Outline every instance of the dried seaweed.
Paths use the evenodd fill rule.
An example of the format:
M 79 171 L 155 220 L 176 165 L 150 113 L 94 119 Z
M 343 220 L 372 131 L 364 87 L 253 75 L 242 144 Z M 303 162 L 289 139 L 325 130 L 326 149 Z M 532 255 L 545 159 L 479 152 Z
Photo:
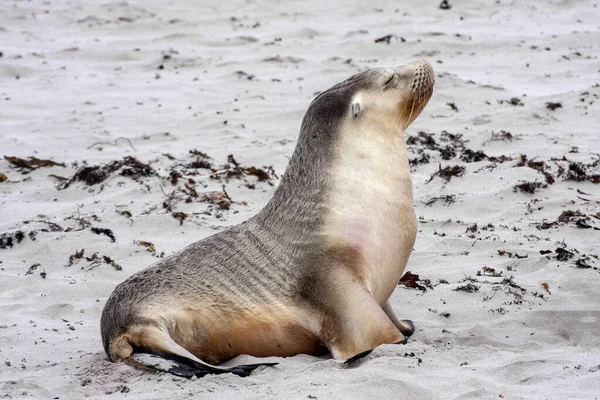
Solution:
M 516 97 L 513 97 L 507 100 L 498 100 L 498 103 L 501 104 L 507 103 L 513 106 L 524 106 L 524 104 L 520 98 Z
M 549 294 L 551 294 L 549 286 L 550 285 L 546 282 L 542 282 L 541 285 L 546 291 Z
M 24 232 L 19 230 L 15 232 L 9 233 L 4 233 L 0 234 L 0 249 L 4 249 L 11 248 L 16 244 L 20 244 L 25 237 Z
M 450 181 L 452 177 L 460 177 L 464 175 L 465 171 L 465 167 L 457 165 L 451 166 L 447 166 L 442 168 L 440 163 L 439 169 L 436 173 L 432 174 L 430 178 L 427 183 L 431 182 L 436 176 L 440 177 L 446 181 L 446 182 Z
M 527 258 L 528 258 L 528 255 L 519 255 L 519 254 L 515 252 L 515 253 L 509 251 L 503 250 L 498 250 L 498 254 L 501 256 L 506 256 L 510 258 L 522 259 Z
M 215 192 L 204 193 L 202 196 L 201 201 L 207 203 L 213 204 L 224 210 L 229 210 L 231 206 L 232 202 L 228 195 L 224 192 L 215 191 Z
M 211 178 L 215 179 L 219 179 L 223 177 L 227 180 L 234 178 L 241 178 L 245 175 L 250 175 L 255 176 L 259 179 L 257 180 L 266 182 L 270 185 L 273 185 L 272 180 L 278 177 L 272 166 L 265 166 L 264 169 L 253 167 L 245 167 L 236 161 L 233 155 L 228 155 L 228 164 L 223 165 L 221 169 L 215 171 L 211 174 Z
M 452 6 L 449 2 L 449 0 L 442 0 L 439 6 L 440 9 L 445 10 L 449 10 L 453 7 Z
M 4 158 L 14 166 L 18 168 L 22 171 L 26 169 L 31 170 L 31 171 L 42 167 L 51 167 L 56 166 L 67 167 L 64 163 L 55 162 L 55 161 L 47 159 L 39 159 L 35 157 L 30 157 L 27 159 L 20 158 L 15 156 L 4 156 Z
M 68 188 L 73 182 L 78 181 L 84 182 L 87 186 L 92 186 L 103 182 L 113 174 L 120 170 L 119 175 L 129 178 L 136 181 L 142 177 L 148 177 L 156 175 L 155 170 L 149 165 L 143 163 L 130 155 L 120 160 L 113 161 L 108 164 L 101 166 L 86 166 L 79 169 L 72 177 L 58 185 L 58 189 L 62 190 Z
M 180 222 L 180 225 L 183 225 L 183 223 L 189 216 L 189 214 L 182 212 L 175 212 L 171 214 L 171 215 Z
M 32 275 L 35 270 L 42 265 L 39 263 L 33 263 L 35 264 L 31 265 L 25 274 L 26 275 Z
M 587 269 L 592 268 L 592 266 L 586 261 L 589 261 L 589 258 L 585 257 L 583 258 L 581 258 L 576 261 L 575 264 L 578 268 Z
M 474 151 L 470 149 L 465 149 L 460 157 L 462 161 L 469 163 L 483 161 L 488 159 L 488 157 L 484 152 L 480 150 L 478 151 Z
M 533 157 L 530 161 L 526 154 L 521 154 L 517 163 L 517 167 L 524 167 L 526 164 L 529 168 L 534 169 L 543 175 L 546 180 L 546 184 L 552 185 L 555 180 L 554 175 L 550 172 L 550 168 L 545 161 L 537 161 Z
M 518 184 L 513 187 L 513 191 L 515 192 L 520 191 L 524 193 L 527 193 L 531 194 L 535 193 L 536 190 L 542 188 L 547 188 L 547 185 L 537 181 L 533 181 L 535 182 L 524 182 L 520 184 Z
M 444 205 L 449 205 L 453 204 L 456 200 L 456 195 L 443 195 L 441 196 L 436 196 L 431 198 L 425 202 L 423 203 L 427 206 L 431 206 L 439 200 L 443 201 Z
M 414 274 L 413 274 L 409 271 L 407 271 L 401 278 L 398 283 L 410 288 L 415 288 L 420 290 L 424 292 L 426 292 L 426 287 L 418 283 L 420 281 L 419 276 L 420 275 Z
M 502 271 L 496 271 L 494 268 L 485 266 L 481 268 L 483 269 L 477 271 L 477 276 L 484 276 L 497 277 L 501 277 L 502 275 Z
M 83 258 L 84 254 L 84 249 L 81 250 L 76 252 L 69 256 L 69 261 L 67 265 L 68 266 L 70 266 L 74 264 L 76 260 L 79 260 Z
M 374 42 L 377 43 L 381 43 L 390 44 L 391 40 L 391 39 L 395 38 L 395 36 L 390 34 L 383 36 L 375 39 Z
M 567 261 L 573 257 L 574 257 L 574 252 L 568 250 L 564 248 L 557 248 L 555 251 L 557 255 L 556 258 L 559 261 Z
M 569 163 L 566 175 L 564 179 L 567 181 L 575 181 L 579 182 L 588 181 L 596 184 L 600 183 L 600 174 L 590 173 L 589 169 L 597 166 L 599 159 L 595 162 L 590 164 L 584 164 L 580 162 L 569 162 Z
M 474 293 L 479 291 L 480 287 L 471 283 L 467 283 L 466 285 L 459 286 L 452 290 L 455 291 L 463 291 L 469 293 Z
M 427 154 L 421 149 L 419 151 L 420 157 L 411 159 L 409 161 L 410 166 L 412 167 L 424 164 L 428 164 L 430 161 L 430 156 Z
M 455 103 L 453 102 L 449 102 L 445 104 L 448 105 L 453 111 L 458 112 L 459 112 L 459 110 Z
M 116 242 L 116 239 L 114 234 L 112 230 L 107 228 L 100 228 L 92 227 L 91 230 L 93 233 L 100 234 L 107 236 L 111 239 L 112 242 Z
M 552 111 L 556 110 L 558 108 L 563 108 L 562 103 L 558 102 L 546 102 L 546 108 Z
M 124 210 L 119 212 L 119 215 L 126 216 L 124 217 L 130 218 L 132 217 L 132 213 L 131 212 L 127 210 Z
M 117 270 L 122 270 L 121 265 L 117 264 L 111 257 L 104 255 L 100 257 L 98 252 L 93 253 L 91 256 L 87 257 L 84 256 L 85 252 L 85 248 L 69 256 L 69 261 L 67 266 L 71 266 L 78 260 L 84 259 L 89 262 L 88 270 L 92 269 L 103 263 L 110 265 Z
M 164 252 L 158 253 L 156 249 L 154 244 L 152 242 L 141 240 L 140 241 L 134 240 L 135 244 L 143 247 L 150 253 L 154 256 L 160 258 L 164 257 L 165 253 Z
M 421 131 L 415 136 L 409 136 L 406 141 L 408 146 L 413 146 L 418 145 L 426 148 L 430 150 L 438 150 L 439 146 L 434 138 L 433 139 L 434 134 Z
M 170 176 L 170 180 L 172 184 L 173 185 L 177 185 L 179 179 L 183 177 L 182 173 L 178 171 L 172 170 L 171 169 L 169 176 Z

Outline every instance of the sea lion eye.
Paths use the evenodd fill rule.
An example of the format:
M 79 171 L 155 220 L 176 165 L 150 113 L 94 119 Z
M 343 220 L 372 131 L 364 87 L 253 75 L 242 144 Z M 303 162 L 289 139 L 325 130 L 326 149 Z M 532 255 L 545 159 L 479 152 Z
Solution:
M 352 113 L 354 117 L 358 117 L 361 109 L 360 103 L 356 102 L 354 103 L 353 103 L 351 107 L 352 109 Z
M 384 84 L 384 86 L 388 85 L 396 76 L 396 74 L 392 74 L 392 75 Z

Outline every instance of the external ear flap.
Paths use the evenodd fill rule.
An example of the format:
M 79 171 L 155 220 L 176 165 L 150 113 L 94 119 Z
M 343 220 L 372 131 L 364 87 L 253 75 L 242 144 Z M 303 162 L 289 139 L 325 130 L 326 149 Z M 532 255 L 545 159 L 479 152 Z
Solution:
M 352 104 L 352 113 L 354 117 L 358 117 L 361 109 L 360 103 L 356 102 Z

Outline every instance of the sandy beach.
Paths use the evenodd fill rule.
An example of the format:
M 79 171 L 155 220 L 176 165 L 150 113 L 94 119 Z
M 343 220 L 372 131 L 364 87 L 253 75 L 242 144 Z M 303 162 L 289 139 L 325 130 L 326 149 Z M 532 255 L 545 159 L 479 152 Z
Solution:
M 600 3 L 591 0 L 531 1 L 450 1 L 451 9 L 440 9 L 440 2 L 256 1 L 207 2 L 187 0 L 80 1 L 2 0 L 0 7 L 0 398 L 59 399 L 107 398 L 154 399 L 369 399 L 599 399 L 600 389 Z M 372 67 L 403 64 L 427 59 L 436 71 L 436 87 L 428 106 L 406 133 L 418 226 L 417 240 L 406 270 L 419 276 L 412 288 L 400 283 L 389 301 L 399 317 L 413 320 L 417 329 L 406 345 L 383 345 L 349 368 L 327 356 L 270 357 L 280 365 L 256 370 L 249 378 L 221 375 L 189 380 L 164 374 L 152 374 L 108 361 L 101 345 L 99 322 L 104 303 L 117 284 L 159 259 L 255 214 L 270 200 L 293 152 L 304 112 L 316 94 L 353 74 Z M 256 362 L 256 358 L 241 355 L 227 365 Z

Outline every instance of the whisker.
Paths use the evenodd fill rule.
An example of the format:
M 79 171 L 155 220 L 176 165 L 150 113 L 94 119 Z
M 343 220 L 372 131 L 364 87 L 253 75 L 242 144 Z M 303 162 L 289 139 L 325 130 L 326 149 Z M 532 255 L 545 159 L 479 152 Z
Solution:
M 413 114 L 416 101 L 417 100 L 413 98 L 411 109 L 409 116 L 409 118 L 407 120 L 406 125 L 404 129 L 406 130 L 409 125 L 411 121 L 412 116 Z

